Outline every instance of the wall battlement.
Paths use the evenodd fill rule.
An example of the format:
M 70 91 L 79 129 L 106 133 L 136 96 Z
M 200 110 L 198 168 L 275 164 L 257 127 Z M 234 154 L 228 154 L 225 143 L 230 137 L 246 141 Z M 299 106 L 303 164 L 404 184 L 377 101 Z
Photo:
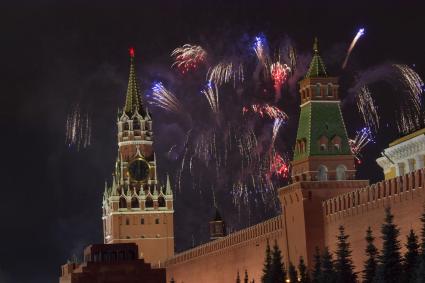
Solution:
M 322 203 L 326 220 L 330 221 L 333 219 L 342 217 L 346 215 L 356 214 L 360 210 L 376 207 L 381 207 L 385 204 L 389 203 L 398 199 L 408 198 L 409 195 L 413 196 L 417 191 L 415 190 L 423 188 L 425 179 L 425 169 L 420 169 L 404 175 L 387 180 L 382 181 L 347 193 L 336 196 L 327 200 Z
M 181 263 L 189 261 L 205 255 L 224 251 L 248 242 L 271 235 L 282 230 L 283 226 L 282 216 L 280 215 L 260 223 L 241 230 L 230 234 L 227 236 L 201 245 L 175 255 L 166 262 L 167 266 Z

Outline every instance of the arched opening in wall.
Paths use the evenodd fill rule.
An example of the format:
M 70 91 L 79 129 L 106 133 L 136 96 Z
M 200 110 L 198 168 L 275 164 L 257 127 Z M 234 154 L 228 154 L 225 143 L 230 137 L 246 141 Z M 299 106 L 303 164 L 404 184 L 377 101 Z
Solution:
M 341 138 L 338 136 L 336 135 L 332 138 L 331 143 L 333 147 L 333 150 L 338 151 L 341 149 Z
M 328 177 L 327 175 L 328 171 L 327 167 L 323 165 L 321 165 L 318 167 L 317 174 L 317 180 L 320 181 L 326 181 Z
M 140 130 L 141 126 L 140 127 L 140 122 L 138 118 L 134 118 L 133 123 L 133 130 Z
M 166 206 L 166 202 L 164 197 L 162 196 L 161 195 L 158 199 L 158 206 L 160 207 L 164 207 Z
M 328 97 L 332 97 L 333 96 L 332 89 L 332 84 L 329 83 L 327 86 L 326 92 L 326 96 Z
M 127 208 L 127 202 L 125 198 L 126 197 L 120 197 L 119 204 L 119 208 Z
M 346 166 L 342 165 L 338 165 L 336 169 L 336 176 L 337 180 L 346 180 L 346 170 L 347 170 Z
M 134 208 L 139 208 L 140 206 L 139 207 L 139 202 L 137 198 L 138 197 L 132 197 L 131 202 L 131 208 L 136 209 Z
M 319 140 L 318 143 L 319 141 L 319 147 L 320 151 L 326 151 L 328 148 L 328 138 L 326 136 L 322 135 Z
M 145 203 L 145 208 L 153 208 L 153 199 L 151 197 L 147 197 Z
M 315 87 L 315 97 L 319 98 L 320 96 L 321 98 L 321 87 L 320 83 L 317 83 Z

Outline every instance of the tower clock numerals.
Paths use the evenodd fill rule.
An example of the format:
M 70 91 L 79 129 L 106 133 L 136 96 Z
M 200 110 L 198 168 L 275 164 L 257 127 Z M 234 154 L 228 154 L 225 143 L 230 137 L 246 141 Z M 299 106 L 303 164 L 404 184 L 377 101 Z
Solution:
M 137 181 L 146 181 L 149 175 L 149 164 L 143 159 L 136 159 L 129 164 L 128 170 L 131 178 Z

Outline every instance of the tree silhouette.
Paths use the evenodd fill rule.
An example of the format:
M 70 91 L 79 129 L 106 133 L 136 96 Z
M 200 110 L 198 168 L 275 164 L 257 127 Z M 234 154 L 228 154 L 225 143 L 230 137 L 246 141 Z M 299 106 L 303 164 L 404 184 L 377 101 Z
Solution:
M 364 264 L 363 277 L 363 282 L 366 283 L 372 283 L 376 273 L 376 269 L 378 264 L 378 251 L 374 243 L 375 238 L 373 237 L 371 227 L 369 226 L 366 232 L 366 237 L 365 237 L 367 244 L 365 252 L 367 257 L 367 259 Z
M 286 276 L 286 272 L 284 267 L 282 255 L 276 240 L 275 241 L 274 246 L 273 245 L 272 259 L 270 271 L 270 282 L 275 283 L 284 283 L 285 281 Z

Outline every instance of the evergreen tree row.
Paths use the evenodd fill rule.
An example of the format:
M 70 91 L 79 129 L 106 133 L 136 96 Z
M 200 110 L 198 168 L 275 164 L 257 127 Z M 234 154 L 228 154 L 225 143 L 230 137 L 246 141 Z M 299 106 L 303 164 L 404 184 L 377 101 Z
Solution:
M 272 249 L 267 241 L 266 252 L 261 283 L 281 283 L 288 282 L 315 283 L 354 283 L 360 281 L 367 283 L 425 283 L 425 210 L 420 219 L 422 223 L 420 239 L 411 228 L 406 240 L 406 253 L 402 256 L 400 242 L 398 238 L 400 233 L 399 229 L 393 222 L 394 217 L 388 207 L 385 212 L 385 221 L 381 229 L 381 237 L 383 241 L 381 252 L 377 249 L 374 243 L 375 238 L 370 227 L 366 230 L 366 247 L 365 251 L 366 259 L 364 263 L 362 274 L 355 273 L 351 255 L 352 253 L 348 239 L 343 226 L 339 226 L 339 234 L 337 238 L 337 249 L 333 255 L 326 246 L 322 252 L 317 247 L 314 257 L 314 264 L 311 271 L 308 270 L 303 258 L 300 258 L 296 268 L 291 262 L 286 270 L 281 252 L 276 240 Z M 248 274 L 245 270 L 244 283 L 248 283 Z M 241 283 L 238 271 L 236 282 Z

